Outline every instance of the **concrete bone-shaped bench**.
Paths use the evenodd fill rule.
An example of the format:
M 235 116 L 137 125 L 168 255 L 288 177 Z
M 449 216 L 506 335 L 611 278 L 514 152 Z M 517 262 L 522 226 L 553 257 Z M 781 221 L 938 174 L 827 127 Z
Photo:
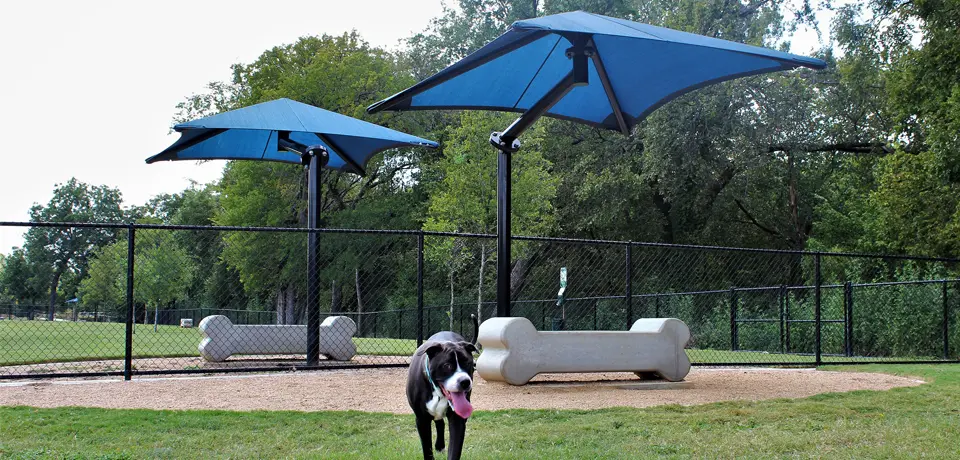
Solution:
M 690 338 L 689 328 L 681 321 L 673 318 L 643 319 L 637 320 L 629 331 L 537 331 L 529 319 L 517 317 L 501 317 L 487 320 L 480 326 L 478 337 L 483 350 L 475 368 L 480 376 L 489 381 L 503 381 L 515 385 L 523 385 L 539 373 L 635 372 L 639 375 L 643 373 L 655 373 L 670 381 L 680 381 L 689 373 L 690 363 L 684 349 Z
M 307 327 L 303 325 L 234 325 L 225 315 L 212 315 L 204 318 L 198 326 L 204 337 L 198 348 L 201 355 L 207 361 L 220 362 L 236 354 L 266 355 L 271 354 L 305 354 L 307 346 Z M 356 324 L 350 318 L 342 316 L 333 316 L 325 318 L 320 327 L 320 353 L 334 360 L 351 360 L 356 353 L 356 347 L 352 339 L 357 330 Z

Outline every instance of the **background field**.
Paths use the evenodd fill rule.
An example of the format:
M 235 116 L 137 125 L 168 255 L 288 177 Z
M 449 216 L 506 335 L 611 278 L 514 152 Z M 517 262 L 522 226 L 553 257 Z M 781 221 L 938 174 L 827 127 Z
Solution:
M 118 323 L 19 321 L 0 321 L 0 366 L 107 359 L 124 359 L 124 324 Z M 202 337 L 199 329 L 160 325 L 155 333 L 152 325 L 137 324 L 135 328 L 133 351 L 134 358 L 175 357 L 192 357 L 199 356 L 197 349 Z M 780 363 L 813 364 L 814 357 L 807 355 L 704 349 L 688 349 L 687 353 L 692 363 L 707 362 L 713 364 L 736 363 Z M 355 339 L 358 355 L 391 356 L 408 356 L 416 350 L 416 340 L 364 337 Z M 858 357 L 850 358 L 830 356 L 823 359 L 830 362 L 840 362 L 865 359 Z
M 100 359 L 124 359 L 125 325 L 120 323 L 79 323 L 63 321 L 50 322 L 34 321 L 0 321 L 0 365 L 8 365 L 74 361 Z M 135 325 L 133 353 L 136 358 L 200 356 L 197 347 L 203 337 L 198 329 L 160 325 L 155 333 L 153 325 Z M 354 338 L 359 355 L 410 355 L 416 349 L 415 341 L 383 338 Z

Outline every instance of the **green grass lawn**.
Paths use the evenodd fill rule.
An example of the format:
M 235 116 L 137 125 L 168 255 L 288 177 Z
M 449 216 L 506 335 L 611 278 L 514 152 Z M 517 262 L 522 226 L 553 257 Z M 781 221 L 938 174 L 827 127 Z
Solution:
M 0 321 L 0 365 L 28 364 L 99 359 L 120 359 L 124 358 L 125 334 L 125 325 L 117 323 L 54 322 L 34 321 Z M 154 333 L 153 325 L 136 325 L 133 343 L 134 358 L 199 356 L 198 345 L 203 337 L 197 328 L 181 328 L 174 326 L 160 326 Z M 371 338 L 354 338 L 359 355 L 395 355 L 402 356 L 412 354 L 416 348 L 415 341 L 410 340 Z
M 691 457 L 728 458 L 915 458 L 923 456 L 939 458 L 960 457 L 960 365 L 932 365 L 843 367 L 838 370 L 887 372 L 924 378 L 930 384 L 881 392 L 865 391 L 820 395 L 805 399 L 718 403 L 692 407 L 670 406 L 642 409 L 619 408 L 590 411 L 518 410 L 490 412 L 479 410 L 469 422 L 465 458 L 687 458 Z M 353 412 L 263 412 L 111 410 L 75 408 L 47 409 L 0 407 L 0 458 L 246 458 L 418 458 L 420 453 L 412 416 Z
M 98 359 L 122 359 L 124 355 L 125 324 L 107 323 L 24 321 L 0 321 L 0 366 L 7 365 L 78 361 Z M 135 329 L 133 348 L 134 358 L 197 356 L 201 335 L 198 329 L 172 326 L 160 326 L 155 333 L 152 325 L 138 324 Z M 745 351 L 737 352 L 726 350 L 692 349 L 686 352 L 693 363 L 784 363 L 813 364 L 813 356 Z M 413 340 L 382 338 L 355 338 L 358 355 L 407 356 L 415 351 L 417 343 Z M 828 357 L 824 359 L 833 362 L 840 362 L 851 358 Z

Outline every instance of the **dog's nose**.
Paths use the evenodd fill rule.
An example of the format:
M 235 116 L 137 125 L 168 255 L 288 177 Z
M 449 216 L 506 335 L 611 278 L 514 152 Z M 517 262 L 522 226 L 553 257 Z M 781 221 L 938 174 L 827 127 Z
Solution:
M 458 382 L 458 385 L 461 391 L 464 391 L 469 389 L 471 385 L 471 383 L 469 379 L 463 379 Z

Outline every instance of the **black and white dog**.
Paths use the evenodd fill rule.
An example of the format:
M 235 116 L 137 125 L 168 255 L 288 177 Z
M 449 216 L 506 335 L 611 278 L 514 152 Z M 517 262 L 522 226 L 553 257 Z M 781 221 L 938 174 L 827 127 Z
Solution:
M 436 451 L 444 450 L 444 417 L 448 418 L 450 442 L 447 459 L 460 459 L 465 435 L 465 425 L 473 410 L 470 400 L 474 367 L 473 353 L 477 352 L 476 343 L 479 324 L 475 315 L 470 315 L 474 323 L 474 342 L 468 342 L 460 335 L 450 331 L 442 331 L 433 335 L 417 349 L 411 360 L 406 389 L 407 399 L 416 417 L 416 424 L 425 460 L 434 459 L 431 443 L 431 420 L 435 424 L 437 431 Z

